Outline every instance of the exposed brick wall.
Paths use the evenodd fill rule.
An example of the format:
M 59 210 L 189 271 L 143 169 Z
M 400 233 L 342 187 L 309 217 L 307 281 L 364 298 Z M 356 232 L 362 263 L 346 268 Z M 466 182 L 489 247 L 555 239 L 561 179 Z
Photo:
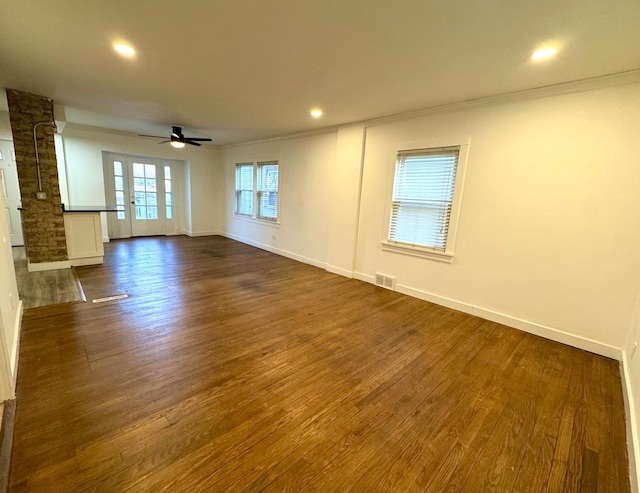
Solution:
M 28 258 L 31 263 L 53 262 L 67 260 L 67 251 L 56 158 L 54 137 L 55 129 L 49 126 L 38 126 L 37 131 L 38 148 L 42 191 L 47 194 L 45 200 L 37 200 L 38 184 L 33 134 L 35 123 L 53 121 L 53 105 L 51 99 L 16 90 L 6 89 L 21 195 L 24 232 Z

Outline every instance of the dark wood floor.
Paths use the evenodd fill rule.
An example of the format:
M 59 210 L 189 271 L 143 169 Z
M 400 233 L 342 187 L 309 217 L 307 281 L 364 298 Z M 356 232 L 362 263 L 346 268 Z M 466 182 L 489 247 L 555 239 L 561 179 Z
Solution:
M 115 491 L 363 491 L 413 492 L 417 491 L 622 492 L 629 491 L 622 396 L 617 362 L 438 306 L 342 277 L 220 237 L 195 238 L 175 237 L 113 242 L 106 247 L 105 265 L 76 269 L 88 300 L 127 292 L 131 297 L 114 302 L 65 304 L 26 310 L 24 316 L 10 491 L 50 492 Z

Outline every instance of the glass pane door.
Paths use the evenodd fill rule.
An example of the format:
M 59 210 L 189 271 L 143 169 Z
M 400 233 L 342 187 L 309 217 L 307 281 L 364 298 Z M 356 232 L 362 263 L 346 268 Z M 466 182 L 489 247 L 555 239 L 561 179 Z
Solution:
M 107 213 L 109 238 L 126 238 L 134 236 L 169 235 L 179 234 L 180 200 L 183 195 L 181 175 L 183 162 L 158 158 L 135 156 L 105 152 L 104 159 L 105 196 L 107 205 L 117 205 L 123 210 Z
M 131 178 L 133 186 L 133 210 L 131 215 L 133 236 L 156 235 L 165 234 L 164 222 L 166 217 L 164 192 L 163 167 L 159 163 L 149 162 L 142 162 L 134 160 L 131 166 Z

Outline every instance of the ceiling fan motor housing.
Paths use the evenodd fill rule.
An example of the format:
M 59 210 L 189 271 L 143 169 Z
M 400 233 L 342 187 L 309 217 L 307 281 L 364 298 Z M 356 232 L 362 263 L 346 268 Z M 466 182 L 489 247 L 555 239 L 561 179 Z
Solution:
M 178 126 L 172 126 L 171 139 L 173 141 L 184 141 L 184 136 L 182 133 L 182 128 Z

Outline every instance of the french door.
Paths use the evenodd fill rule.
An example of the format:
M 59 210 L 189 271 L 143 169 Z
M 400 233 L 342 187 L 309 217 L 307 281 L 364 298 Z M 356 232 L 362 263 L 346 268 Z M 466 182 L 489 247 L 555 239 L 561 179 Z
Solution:
M 157 158 L 142 157 L 109 153 L 104 153 L 105 192 L 108 204 L 123 207 L 122 211 L 107 213 L 110 238 L 125 238 L 135 236 L 169 235 L 178 233 L 178 198 L 182 182 L 182 162 Z
M 0 192 L 4 198 L 5 210 L 0 213 L 5 214 L 9 228 L 10 241 L 12 246 L 23 246 L 24 242 L 20 210 L 21 198 L 15 156 L 13 145 L 11 141 L 0 140 Z

